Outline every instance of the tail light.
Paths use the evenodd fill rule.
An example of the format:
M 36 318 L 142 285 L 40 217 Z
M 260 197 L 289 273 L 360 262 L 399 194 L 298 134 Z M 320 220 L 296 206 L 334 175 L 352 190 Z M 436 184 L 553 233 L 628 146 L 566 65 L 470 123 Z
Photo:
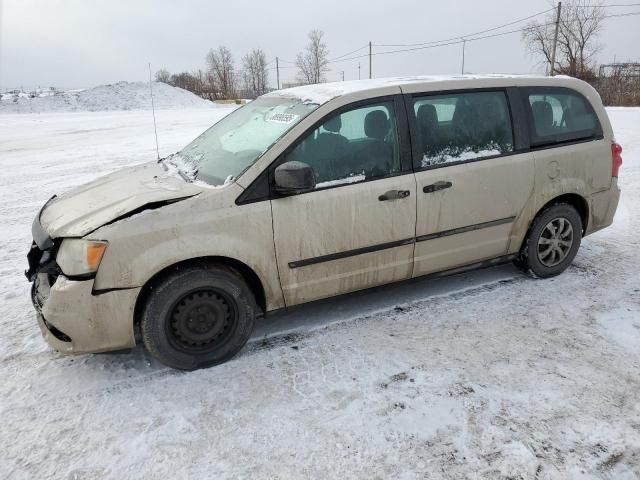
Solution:
M 618 177 L 619 169 L 623 162 L 621 154 L 622 152 L 622 147 L 616 143 L 612 143 L 611 147 L 612 157 L 612 177 Z

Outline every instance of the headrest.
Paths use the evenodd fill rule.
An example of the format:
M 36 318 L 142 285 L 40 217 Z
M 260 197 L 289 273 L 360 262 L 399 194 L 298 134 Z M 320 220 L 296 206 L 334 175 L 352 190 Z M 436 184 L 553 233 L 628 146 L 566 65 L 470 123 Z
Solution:
M 549 102 L 545 101 L 536 101 L 531 104 L 532 112 L 535 122 L 537 128 L 548 128 L 553 126 L 553 110 Z
M 464 135 L 471 135 L 474 130 L 478 125 L 475 121 L 475 110 L 469 101 L 463 98 L 457 101 L 452 120 L 452 122 L 454 129 Z
M 426 126 L 432 126 L 438 123 L 438 118 L 436 109 L 434 105 L 430 104 L 423 104 L 418 108 L 416 116 L 418 124 L 423 127 Z
M 485 127 L 490 127 L 501 123 L 503 119 L 503 115 L 502 114 L 503 110 L 495 100 L 495 98 L 488 98 L 479 105 L 478 110 L 485 121 Z
M 582 130 L 593 129 L 595 125 L 595 120 L 593 115 L 588 110 L 585 103 L 575 98 L 571 98 L 569 104 L 564 109 L 564 117 L 567 127 L 577 130 Z
M 323 126 L 324 130 L 335 133 L 338 133 L 341 129 L 342 124 L 340 115 L 336 115 L 323 124 Z
M 386 113 L 382 110 L 375 110 L 368 113 L 365 118 L 364 127 L 365 133 L 368 137 L 383 140 L 389 131 L 389 121 Z

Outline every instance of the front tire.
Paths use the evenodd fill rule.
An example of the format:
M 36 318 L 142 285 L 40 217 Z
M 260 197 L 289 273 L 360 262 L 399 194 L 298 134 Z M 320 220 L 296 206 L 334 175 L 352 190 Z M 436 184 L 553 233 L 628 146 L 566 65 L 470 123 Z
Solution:
M 520 254 L 515 262 L 517 266 L 531 273 L 537 277 L 544 278 L 552 277 L 560 274 L 571 264 L 577 253 L 580 246 L 583 229 L 581 217 L 573 206 L 564 203 L 560 203 L 551 206 L 543 211 L 535 218 Z
M 254 295 L 238 273 L 228 268 L 205 268 L 191 267 L 176 272 L 165 279 L 155 287 L 149 297 L 141 319 L 141 330 L 144 345 L 151 354 L 166 365 L 183 370 L 191 370 L 223 363 L 235 355 L 247 342 L 253 330 L 257 311 Z

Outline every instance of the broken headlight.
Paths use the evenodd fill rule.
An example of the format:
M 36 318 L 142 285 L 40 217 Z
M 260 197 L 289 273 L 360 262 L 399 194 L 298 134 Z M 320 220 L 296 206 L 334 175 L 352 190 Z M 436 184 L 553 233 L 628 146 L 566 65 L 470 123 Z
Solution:
M 107 242 L 79 239 L 64 239 L 61 244 L 57 254 L 56 261 L 62 271 L 65 275 L 70 277 L 77 276 L 85 276 L 96 272 L 108 245 Z

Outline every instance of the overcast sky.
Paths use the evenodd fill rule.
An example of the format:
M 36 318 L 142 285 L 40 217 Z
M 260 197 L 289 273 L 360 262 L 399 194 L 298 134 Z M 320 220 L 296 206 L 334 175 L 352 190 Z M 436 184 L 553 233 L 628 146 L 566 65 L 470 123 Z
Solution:
M 246 0 L 215 1 L 211 0 L 0 0 L 0 89 L 54 85 L 60 88 L 79 88 L 125 80 L 144 80 L 148 74 L 147 63 L 155 70 L 164 67 L 173 72 L 203 68 L 207 49 L 223 44 L 232 51 L 238 65 L 243 54 L 251 48 L 263 48 L 269 60 L 279 55 L 282 67 L 291 67 L 297 52 L 303 48 L 309 31 L 315 27 L 324 31 L 331 59 L 372 42 L 376 44 L 408 44 L 449 38 L 491 28 L 547 9 L 551 5 L 545 0 L 461 0 L 457 1 L 397 0 L 250 1 Z M 518 34 L 466 43 L 465 71 L 475 73 L 501 72 L 508 73 L 542 72 L 535 59 L 528 56 Z M 373 77 L 460 72 L 462 45 L 444 47 L 373 57 Z M 599 61 L 639 59 L 640 16 L 607 19 L 600 41 L 603 46 Z M 346 79 L 358 78 L 358 61 L 363 79 L 368 75 L 368 58 L 332 64 L 327 80 L 339 80 L 342 69 Z M 282 69 L 281 81 L 293 80 L 295 68 Z M 607 13 L 640 11 L 640 7 L 610 8 Z M 631 0 L 609 0 L 608 4 L 635 3 Z M 275 84 L 275 71 L 270 71 L 270 83 Z M 504 29 L 511 30 L 524 24 L 518 24 Z

